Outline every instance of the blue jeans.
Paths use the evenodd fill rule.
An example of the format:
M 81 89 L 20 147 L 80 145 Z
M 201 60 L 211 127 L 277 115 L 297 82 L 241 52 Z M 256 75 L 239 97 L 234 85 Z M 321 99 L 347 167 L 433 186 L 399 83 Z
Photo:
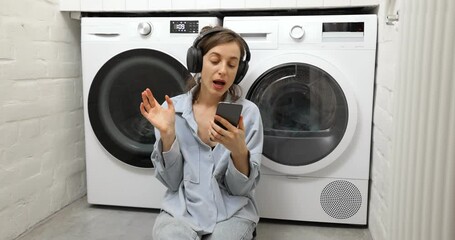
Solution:
M 253 232 L 256 226 L 254 222 L 243 218 L 233 217 L 222 222 L 217 223 L 214 229 L 213 233 L 201 236 L 195 231 L 184 221 L 173 217 L 163 210 L 156 219 L 153 229 L 153 240 L 229 240 L 249 240 L 253 239 Z

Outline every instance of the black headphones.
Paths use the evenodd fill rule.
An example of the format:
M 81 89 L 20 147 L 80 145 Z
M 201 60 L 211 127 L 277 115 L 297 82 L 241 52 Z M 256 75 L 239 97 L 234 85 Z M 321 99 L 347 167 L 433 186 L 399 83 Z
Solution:
M 203 60 L 202 51 L 198 45 L 205 37 L 221 32 L 226 31 L 226 29 L 214 28 L 200 34 L 194 41 L 192 46 L 188 49 L 187 54 L 187 67 L 190 72 L 194 73 L 198 73 L 202 71 Z M 233 84 L 239 84 L 244 77 L 247 72 L 249 67 L 248 62 L 250 61 L 251 55 L 247 44 L 244 39 L 240 37 L 244 47 L 245 51 L 245 60 L 240 60 L 236 76 Z

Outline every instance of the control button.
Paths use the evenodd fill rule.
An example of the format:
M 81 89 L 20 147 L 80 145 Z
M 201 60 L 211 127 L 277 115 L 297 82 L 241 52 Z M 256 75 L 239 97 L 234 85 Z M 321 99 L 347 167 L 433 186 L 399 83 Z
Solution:
M 139 34 L 140 34 L 144 36 L 148 35 L 152 32 L 152 28 L 151 24 L 146 22 L 143 22 L 139 24 L 137 29 L 138 29 Z
M 305 31 L 302 26 L 296 25 L 292 27 L 290 31 L 290 37 L 294 39 L 302 39 L 305 33 Z

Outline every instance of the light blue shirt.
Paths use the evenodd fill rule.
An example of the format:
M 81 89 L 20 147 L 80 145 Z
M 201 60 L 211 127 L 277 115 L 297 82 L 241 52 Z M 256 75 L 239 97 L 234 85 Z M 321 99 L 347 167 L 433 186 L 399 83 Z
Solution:
M 162 209 L 177 218 L 183 219 L 191 225 L 195 231 L 201 234 L 212 233 L 217 222 L 221 222 L 234 216 L 248 219 L 257 223 L 259 218 L 254 197 L 254 190 L 259 181 L 263 142 L 263 129 L 261 117 L 258 107 L 250 101 L 242 98 L 235 102 L 243 105 L 242 113 L 245 129 L 246 143 L 250 153 L 249 159 L 250 175 L 246 176 L 237 170 L 230 156 L 230 152 L 221 144 L 217 144 L 213 149 L 202 141 L 197 134 L 198 127 L 192 109 L 192 91 L 172 98 L 176 112 L 176 139 L 168 152 L 163 152 L 159 132 L 155 131 L 157 138 L 151 158 L 155 167 L 156 176 L 168 189 L 165 195 Z M 162 105 L 167 108 L 166 102 Z

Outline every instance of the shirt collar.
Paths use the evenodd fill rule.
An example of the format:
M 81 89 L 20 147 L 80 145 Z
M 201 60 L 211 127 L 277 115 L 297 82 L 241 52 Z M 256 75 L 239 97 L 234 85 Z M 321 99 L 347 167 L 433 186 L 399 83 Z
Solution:
M 184 115 L 192 113 L 192 103 L 194 87 L 191 90 L 186 93 L 183 94 L 181 99 L 175 103 L 175 109 L 176 113 L 181 113 Z

